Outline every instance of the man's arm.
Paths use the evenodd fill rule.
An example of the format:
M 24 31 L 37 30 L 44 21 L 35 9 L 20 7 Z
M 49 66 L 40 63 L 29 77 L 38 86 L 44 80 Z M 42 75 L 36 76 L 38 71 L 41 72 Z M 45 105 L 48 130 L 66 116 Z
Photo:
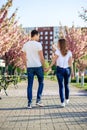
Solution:
M 43 51 L 42 50 L 38 52 L 40 57 L 41 62 L 43 67 L 45 68 L 45 60 L 43 55 Z

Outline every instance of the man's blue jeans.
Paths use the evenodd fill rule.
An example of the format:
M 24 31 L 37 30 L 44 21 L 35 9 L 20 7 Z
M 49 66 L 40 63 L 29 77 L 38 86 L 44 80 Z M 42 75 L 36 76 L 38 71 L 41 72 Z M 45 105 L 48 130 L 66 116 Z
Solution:
M 61 102 L 62 104 L 64 102 L 64 98 L 69 99 L 69 80 L 71 73 L 71 68 L 70 67 L 66 68 L 62 68 L 57 66 L 57 77 L 59 85 L 59 91 Z M 64 94 L 64 86 L 65 88 L 65 97 Z
M 39 102 L 41 99 L 41 97 L 43 89 L 43 87 L 44 75 L 43 68 L 41 67 L 34 67 L 30 68 L 27 68 L 28 78 L 28 83 L 27 92 L 28 104 L 31 104 L 32 102 L 32 90 L 34 78 L 35 74 L 36 75 L 38 79 L 38 85 L 39 83 L 37 94 L 37 98 L 36 102 Z

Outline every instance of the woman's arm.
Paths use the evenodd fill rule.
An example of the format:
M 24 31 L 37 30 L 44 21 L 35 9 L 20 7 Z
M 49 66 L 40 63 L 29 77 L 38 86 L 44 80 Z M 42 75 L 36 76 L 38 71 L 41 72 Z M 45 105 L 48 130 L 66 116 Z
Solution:
M 72 67 L 72 61 L 73 61 L 71 56 L 68 61 L 69 66 Z
M 49 67 L 50 68 L 54 65 L 58 57 L 59 56 L 55 54 L 54 59 L 53 57 L 52 62 Z
M 49 70 L 55 63 L 58 57 L 59 56 L 55 54 L 54 58 L 52 59 L 52 63 L 50 65 L 46 70 L 45 68 L 45 72 L 49 71 Z
M 71 73 L 72 79 L 74 75 L 73 70 L 73 59 L 74 58 L 70 57 L 68 63 L 71 68 Z

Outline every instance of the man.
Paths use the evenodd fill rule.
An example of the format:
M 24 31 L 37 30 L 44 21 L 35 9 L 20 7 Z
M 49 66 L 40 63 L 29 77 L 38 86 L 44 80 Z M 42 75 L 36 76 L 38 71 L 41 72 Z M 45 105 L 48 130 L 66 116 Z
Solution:
M 42 46 L 40 42 L 38 42 L 39 40 L 39 34 L 37 30 L 33 30 L 31 33 L 31 41 L 30 41 L 25 44 L 24 45 L 22 50 L 26 53 L 27 65 L 28 81 L 27 95 L 28 101 L 28 108 L 32 108 L 32 90 L 34 78 L 35 74 L 36 75 L 38 79 L 38 85 L 39 83 L 37 94 L 36 105 L 40 106 L 40 107 L 44 105 L 41 102 L 41 96 L 43 91 L 44 83 L 43 85 L 44 78 L 44 74 L 43 69 L 45 62 L 42 49 Z

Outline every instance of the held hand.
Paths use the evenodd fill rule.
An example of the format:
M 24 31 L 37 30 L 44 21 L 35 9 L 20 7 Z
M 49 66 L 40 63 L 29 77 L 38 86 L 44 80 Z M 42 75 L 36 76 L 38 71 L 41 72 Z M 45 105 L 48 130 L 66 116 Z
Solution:
M 72 71 L 71 76 L 73 80 L 74 77 L 74 73 Z
M 48 72 L 50 68 L 44 68 L 44 72 Z

